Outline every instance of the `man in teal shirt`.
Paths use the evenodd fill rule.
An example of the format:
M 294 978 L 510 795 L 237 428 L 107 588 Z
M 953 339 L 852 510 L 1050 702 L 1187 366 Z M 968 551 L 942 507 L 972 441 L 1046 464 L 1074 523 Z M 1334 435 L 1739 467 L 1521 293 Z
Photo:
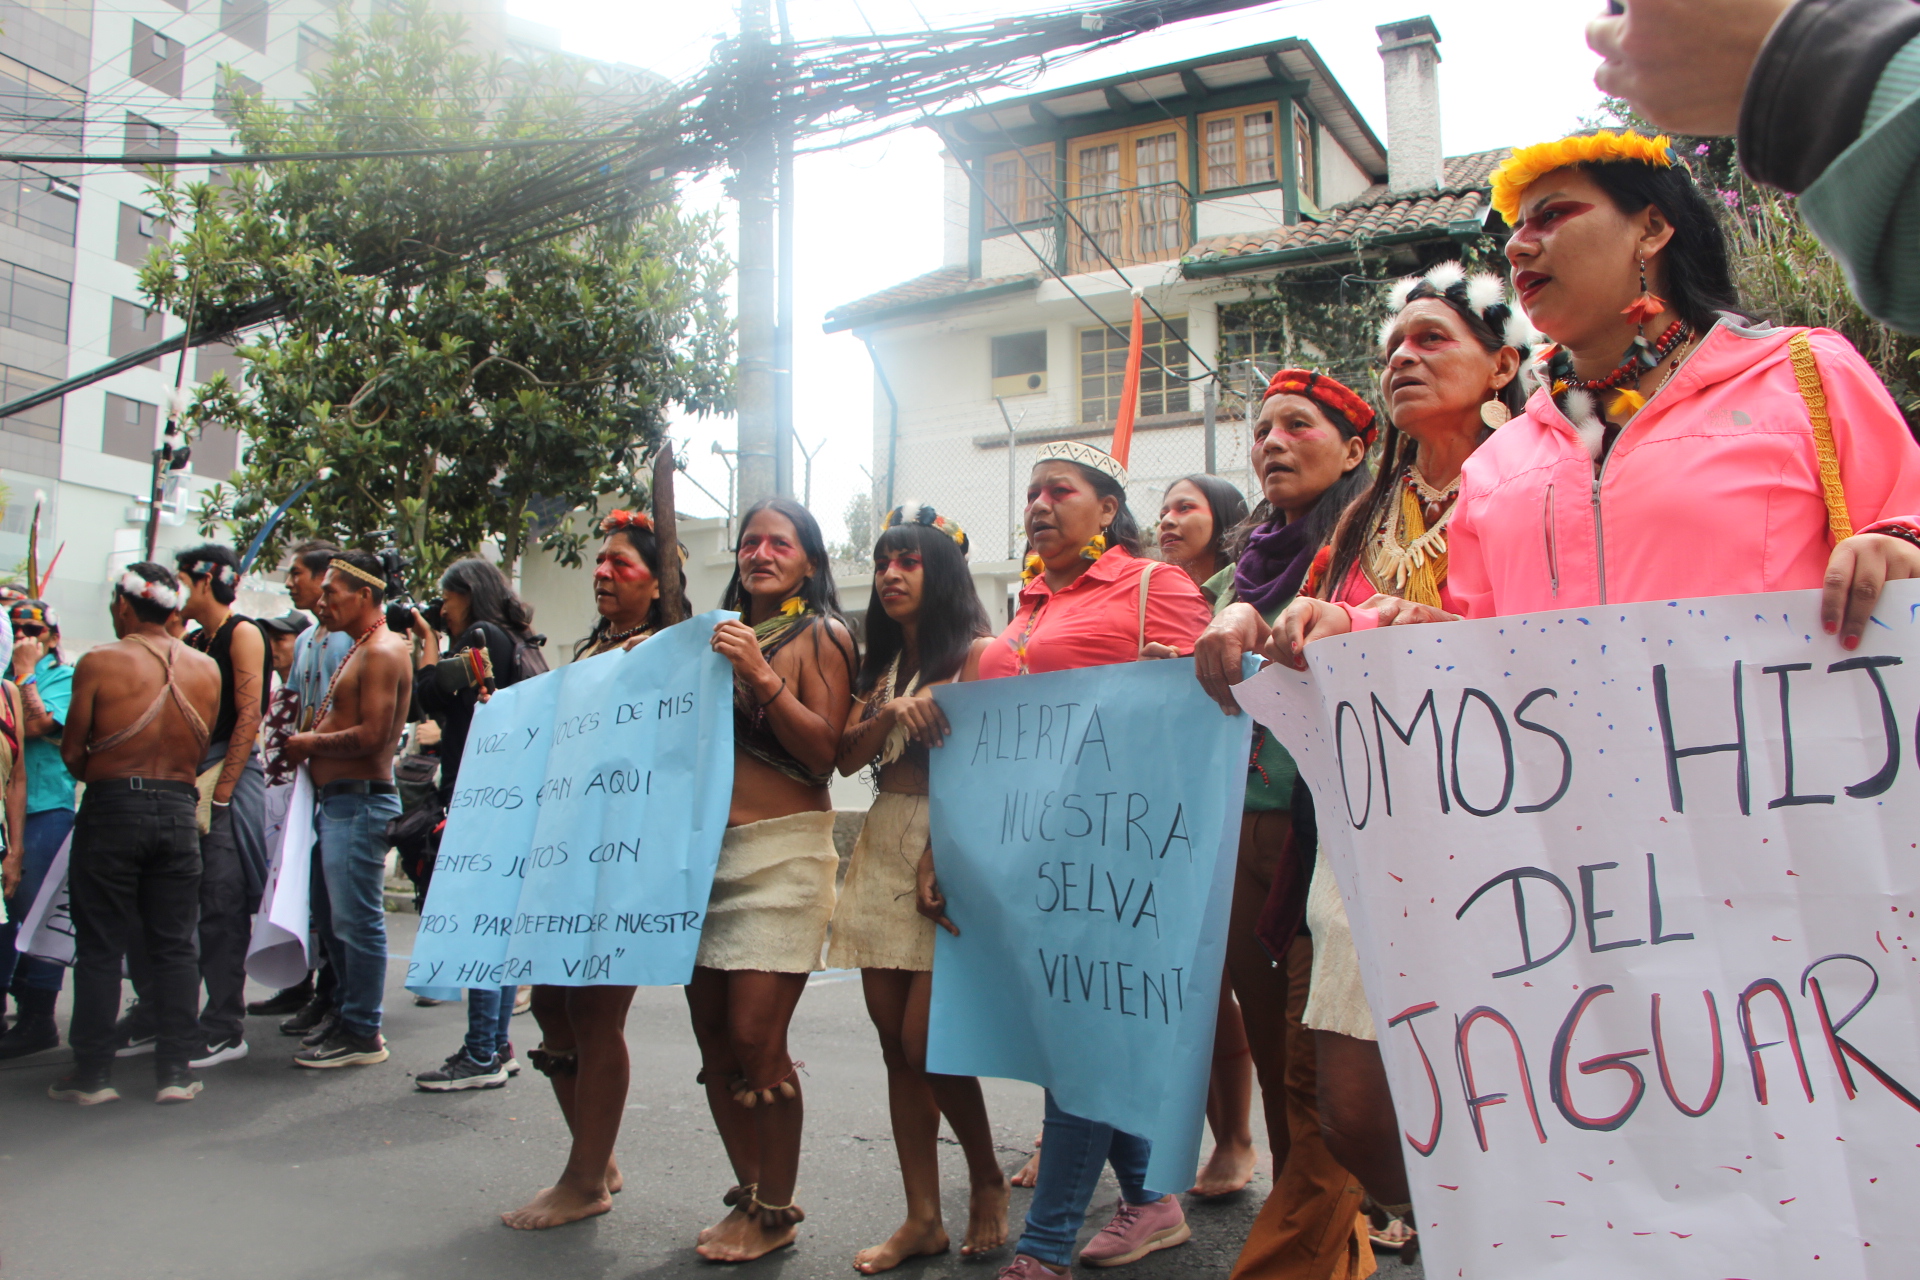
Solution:
M 21 690 L 23 750 L 22 764 L 28 770 L 23 877 L 7 904 L 12 921 L 24 920 L 43 886 L 48 868 L 74 824 L 76 783 L 60 756 L 60 741 L 70 701 L 73 669 L 60 655 L 58 625 L 52 608 L 40 600 L 21 600 L 8 611 L 15 638 L 9 676 Z M 19 1016 L 15 1026 L 0 1038 L 0 1060 L 21 1057 L 55 1047 L 59 1039 L 52 1012 L 65 974 L 61 965 L 16 953 L 12 925 L 0 927 L 0 986 L 9 988 Z

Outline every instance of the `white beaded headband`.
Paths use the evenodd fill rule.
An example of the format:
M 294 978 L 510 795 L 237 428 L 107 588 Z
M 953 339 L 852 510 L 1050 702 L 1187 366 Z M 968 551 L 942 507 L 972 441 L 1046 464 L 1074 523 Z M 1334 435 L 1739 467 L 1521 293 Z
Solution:
M 1054 441 L 1042 446 L 1037 461 L 1061 460 L 1075 463 L 1108 475 L 1124 487 L 1128 482 L 1128 475 L 1125 467 L 1116 459 L 1104 451 L 1077 441 Z

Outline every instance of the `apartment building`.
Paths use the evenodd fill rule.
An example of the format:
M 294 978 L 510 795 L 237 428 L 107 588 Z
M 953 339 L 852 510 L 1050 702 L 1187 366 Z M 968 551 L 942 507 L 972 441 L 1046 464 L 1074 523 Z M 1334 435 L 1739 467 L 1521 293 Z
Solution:
M 342 12 L 368 18 L 384 0 L 0 0 L 0 151 L 46 155 L 192 156 L 231 145 L 225 67 L 241 91 L 297 101 L 327 58 Z M 137 284 L 138 266 L 170 229 L 153 214 L 141 165 L 76 167 L 29 160 L 0 162 L 0 403 L 157 343 L 184 327 L 179 318 L 144 310 Z M 46 594 L 61 611 L 66 638 L 81 645 L 110 636 L 103 583 L 141 551 L 152 462 L 181 357 L 169 354 L 0 422 L 0 481 L 8 492 L 0 526 L 0 579 L 23 563 L 36 495 L 43 496 L 40 571 L 64 544 Z M 245 443 L 233 432 L 213 427 L 193 443 L 189 471 L 172 479 L 162 505 L 160 552 L 204 540 L 190 518 L 204 489 L 232 474 Z M 555 48 L 554 33 L 483 5 L 458 5 L 476 45 L 510 54 Z M 183 373 L 188 389 L 222 369 L 237 379 L 239 363 L 229 347 L 215 345 L 188 352 Z M 221 177 L 206 167 L 186 167 L 182 181 Z

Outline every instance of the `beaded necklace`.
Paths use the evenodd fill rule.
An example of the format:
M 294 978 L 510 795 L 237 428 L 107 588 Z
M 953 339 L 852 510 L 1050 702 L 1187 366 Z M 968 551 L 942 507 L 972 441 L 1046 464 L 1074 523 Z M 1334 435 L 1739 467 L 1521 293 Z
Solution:
M 1440 587 L 1447 575 L 1447 532 L 1460 484 L 1459 476 L 1442 489 L 1436 489 L 1410 464 L 1403 475 L 1399 500 L 1391 502 L 1364 550 L 1366 574 L 1377 587 L 1416 602 L 1440 606 Z M 1430 520 L 1427 509 L 1444 505 L 1446 509 Z
M 370 638 L 378 631 L 385 627 L 384 615 L 377 615 L 375 621 L 354 641 L 336 669 L 312 723 L 316 729 L 325 719 L 331 708 L 337 687 L 352 659 Z
M 1570 390 L 1598 393 L 1611 391 L 1617 393 L 1606 407 L 1611 411 L 1636 410 L 1646 402 L 1636 391 L 1625 389 L 1628 382 L 1636 383 L 1692 337 L 1692 327 L 1684 320 L 1676 319 L 1656 342 L 1650 345 L 1642 338 L 1636 340 L 1619 365 L 1600 379 L 1581 379 L 1574 374 L 1571 354 L 1563 347 L 1557 347 L 1549 358 L 1548 370 L 1551 381 L 1551 394 L 1557 399 Z

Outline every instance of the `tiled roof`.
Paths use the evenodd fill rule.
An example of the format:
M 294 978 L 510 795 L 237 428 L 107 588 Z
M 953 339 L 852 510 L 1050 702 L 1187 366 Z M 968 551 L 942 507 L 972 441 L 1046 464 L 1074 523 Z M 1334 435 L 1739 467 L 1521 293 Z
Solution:
M 993 278 L 970 279 L 966 266 L 949 266 L 925 274 L 855 301 L 831 309 L 826 316 L 826 329 L 831 332 L 849 328 L 867 318 L 901 309 L 948 300 L 959 301 L 966 295 L 986 290 L 1003 291 L 1028 282 L 1037 284 L 1040 272 Z
M 1425 231 L 1444 236 L 1453 222 L 1481 220 L 1487 205 L 1491 172 L 1510 152 L 1502 149 L 1446 159 L 1445 166 L 1446 185 L 1436 191 L 1392 196 L 1383 185 L 1376 185 L 1354 200 L 1327 210 L 1323 220 L 1218 235 L 1197 242 L 1183 260 L 1189 263 L 1220 263 L 1236 258 L 1343 245 Z

